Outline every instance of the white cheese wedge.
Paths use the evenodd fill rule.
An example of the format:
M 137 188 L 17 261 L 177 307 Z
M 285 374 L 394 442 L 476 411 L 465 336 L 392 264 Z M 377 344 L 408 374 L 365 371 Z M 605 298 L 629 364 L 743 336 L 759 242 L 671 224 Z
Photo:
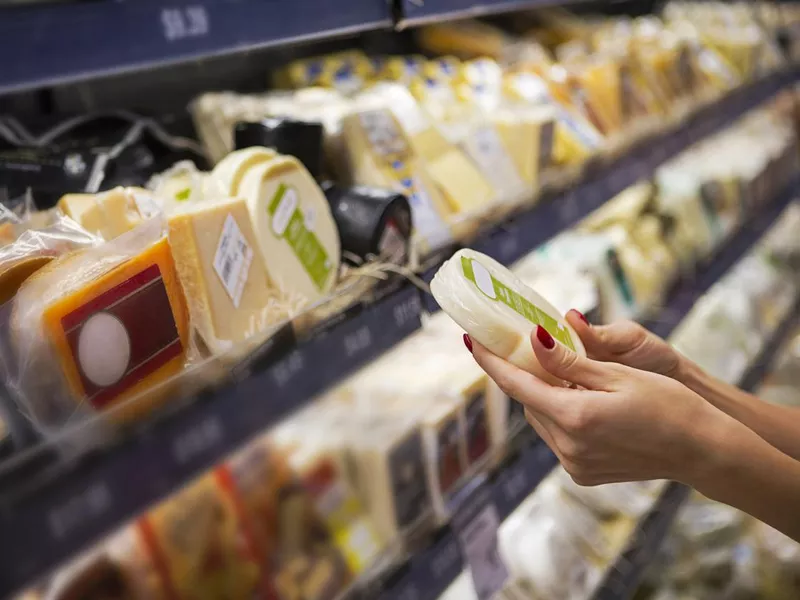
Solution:
M 287 156 L 277 156 L 270 161 L 255 165 L 247 171 L 239 187 L 240 196 L 246 200 L 261 254 L 271 281 L 285 292 L 302 294 L 308 302 L 315 302 L 327 294 L 336 283 L 340 261 L 340 242 L 338 232 L 325 196 L 310 174 L 297 159 Z
M 264 311 L 272 294 L 246 203 L 241 198 L 211 203 L 199 203 L 169 219 L 169 239 L 179 276 L 189 304 L 192 322 L 211 351 L 217 354 L 254 336 L 266 327 Z
M 531 332 L 538 325 L 544 327 L 559 344 L 585 357 L 585 350 L 578 336 L 572 328 L 549 302 L 528 287 L 506 268 L 487 256 L 468 249 L 458 251 L 440 268 L 431 284 L 431 292 L 444 311 L 474 339 L 498 356 L 554 385 L 563 383 L 542 368 L 533 352 L 529 338 Z
M 266 162 L 277 156 L 275 150 L 263 147 L 250 147 L 230 153 L 217 164 L 211 172 L 211 176 L 217 183 L 221 191 L 232 197 L 238 195 L 240 184 L 246 172 L 252 167 Z

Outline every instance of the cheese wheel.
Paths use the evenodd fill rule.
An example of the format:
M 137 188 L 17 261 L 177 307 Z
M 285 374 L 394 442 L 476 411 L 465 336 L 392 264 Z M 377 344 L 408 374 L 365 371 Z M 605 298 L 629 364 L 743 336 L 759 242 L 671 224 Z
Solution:
M 312 303 L 322 298 L 336 283 L 340 260 L 340 242 L 338 232 L 327 201 L 321 189 L 301 163 L 293 157 L 278 156 L 268 162 L 254 166 L 246 173 L 239 188 L 239 195 L 246 200 L 267 271 L 272 282 L 286 292 L 296 292 Z
M 248 170 L 257 165 L 268 161 L 277 156 L 276 150 L 263 147 L 249 147 L 229 154 L 218 163 L 211 172 L 211 177 L 216 181 L 222 192 L 230 196 L 236 196 L 243 177 Z
M 527 286 L 502 265 L 485 255 L 468 249 L 457 251 L 438 271 L 431 284 L 431 292 L 444 311 L 472 337 L 496 355 L 554 385 L 562 385 L 562 381 L 554 377 L 542 368 L 533 351 L 528 337 L 535 326 L 542 325 L 558 343 L 585 357 L 585 349 L 576 333 L 554 306 Z

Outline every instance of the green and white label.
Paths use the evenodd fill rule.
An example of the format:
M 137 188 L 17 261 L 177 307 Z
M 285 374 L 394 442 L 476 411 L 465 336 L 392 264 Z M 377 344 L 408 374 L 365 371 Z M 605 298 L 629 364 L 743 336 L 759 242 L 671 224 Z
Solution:
M 281 183 L 267 209 L 272 218 L 272 229 L 277 237 L 285 239 L 314 283 L 319 289 L 323 289 L 330 275 L 332 266 L 326 251 L 313 231 L 313 211 L 305 215 L 301 209 L 298 195 L 295 189 Z
M 540 325 L 557 340 L 565 346 L 575 352 L 575 347 L 569 331 L 555 319 L 521 295 L 498 280 L 479 261 L 462 256 L 461 260 L 464 276 L 470 281 L 486 296 L 492 300 L 501 302 L 535 325 Z

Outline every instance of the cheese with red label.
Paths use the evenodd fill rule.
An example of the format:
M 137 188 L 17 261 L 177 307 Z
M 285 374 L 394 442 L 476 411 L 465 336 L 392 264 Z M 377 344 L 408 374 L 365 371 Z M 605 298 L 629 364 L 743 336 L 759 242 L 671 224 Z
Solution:
M 137 247 L 129 240 L 127 257 L 123 246 L 99 247 L 71 254 L 50 263 L 27 280 L 16 296 L 11 322 L 11 332 L 20 362 L 19 384 L 23 410 L 42 431 L 51 431 L 94 412 L 113 409 L 113 420 L 127 420 L 145 413 L 166 396 L 168 390 L 162 388 L 156 393 L 145 394 L 134 402 L 126 402 L 178 373 L 185 364 L 189 340 L 189 321 L 188 312 L 167 239 L 163 237 L 154 242 Z

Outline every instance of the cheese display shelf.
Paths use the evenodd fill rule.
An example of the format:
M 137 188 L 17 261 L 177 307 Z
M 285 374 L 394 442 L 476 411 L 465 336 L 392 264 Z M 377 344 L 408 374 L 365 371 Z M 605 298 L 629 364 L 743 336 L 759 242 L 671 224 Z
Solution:
M 393 23 L 388 3 L 380 0 L 347 0 L 338 4 L 320 0 L 295 0 L 288 2 L 245 0 L 234 2 L 214 0 L 167 2 L 163 0 L 104 0 L 96 2 L 69 2 L 0 7 L 0 52 L 16 59 L 4 62 L 0 70 L 0 93 L 49 85 L 267 47 L 391 27 Z
M 574 225 L 608 200 L 638 181 L 651 177 L 658 167 L 694 144 L 731 124 L 743 115 L 800 79 L 800 70 L 793 68 L 738 88 L 716 102 L 703 108 L 675 129 L 655 136 L 637 145 L 621 156 L 606 164 L 598 164 L 588 170 L 584 178 L 565 192 L 545 194 L 536 206 L 483 233 L 469 246 L 508 266 L 560 232 Z M 451 248 L 434 257 L 423 275 L 423 279 L 429 282 L 443 262 L 455 248 Z M 423 295 L 425 309 L 434 312 L 439 308 L 431 296 Z
M 13 457 L 0 467 L 0 525 L 5 534 L 0 542 L 0 594 L 5 595 L 24 586 L 138 514 L 218 462 L 223 457 L 420 328 L 422 303 L 418 291 L 409 283 L 390 282 L 375 301 L 360 303 L 299 341 L 288 331 L 273 337 L 226 386 L 208 390 L 157 421 L 145 424 L 105 451 L 74 461 L 58 460 L 56 449 L 38 449 Z M 475 247 L 509 264 L 553 235 L 565 230 L 626 187 L 651 173 L 658 165 L 705 136 L 715 132 L 797 79 L 793 70 L 758 80 L 703 110 L 677 130 L 633 150 L 611 164 L 590 169 L 590 176 L 565 196 L 544 198 L 540 204 L 481 238 Z M 420 588 L 421 599 L 445 586 L 461 569 L 461 560 L 453 534 L 445 532 L 438 542 L 391 577 L 385 587 L 387 597 L 402 597 Z M 502 517 L 509 514 L 555 465 L 555 458 L 544 445 L 527 445 L 483 486 Z M 729 243 L 733 250 L 723 252 L 686 285 L 696 299 L 731 263 L 722 261 L 729 251 L 738 257 L 775 218 L 784 202 L 777 202 Z M 677 322 L 692 306 L 683 292 L 679 308 L 668 306 L 661 321 Z M 457 506 L 471 505 L 472 494 Z M 80 430 L 71 432 L 77 439 L 83 434 Z
M 0 542 L 0 597 L 5 597 L 176 489 L 315 396 L 420 328 L 420 301 L 416 288 L 404 285 L 372 303 L 360 303 L 333 323 L 316 329 L 307 340 L 295 343 L 292 334 L 274 336 L 244 372 L 230 385 L 204 393 L 188 405 L 137 432 L 99 455 L 86 457 L 77 465 L 57 459 L 55 449 L 38 447 L 5 462 L 0 469 L 0 528 L 5 534 Z M 69 433 L 80 438 L 81 429 Z
M 490 478 L 466 487 L 452 502 L 451 514 L 474 513 L 476 500 L 483 506 L 493 504 L 501 522 L 543 481 L 557 463 L 555 455 L 539 440 L 526 443 L 521 441 L 522 448 L 505 461 Z M 714 259 L 698 271 L 692 280 L 679 287 L 659 313 L 659 317 L 645 322 L 646 326 L 667 337 L 693 307 L 694 303 L 730 270 L 761 238 L 796 196 L 799 187 L 795 183 L 779 198 L 736 233 Z M 448 526 L 428 548 L 416 554 L 392 576 L 383 581 L 378 588 L 369 585 L 359 598 L 435 600 L 464 569 L 457 533 Z M 684 486 L 673 483 L 668 486 L 653 507 L 642 520 L 631 538 L 628 546 L 596 592 L 595 599 L 628 598 L 635 590 L 645 570 L 666 534 L 675 515 L 689 492 Z M 791 328 L 787 325 L 797 319 L 800 307 L 796 308 L 765 345 L 742 384 L 749 389 L 754 388 L 774 354 L 780 347 Z

